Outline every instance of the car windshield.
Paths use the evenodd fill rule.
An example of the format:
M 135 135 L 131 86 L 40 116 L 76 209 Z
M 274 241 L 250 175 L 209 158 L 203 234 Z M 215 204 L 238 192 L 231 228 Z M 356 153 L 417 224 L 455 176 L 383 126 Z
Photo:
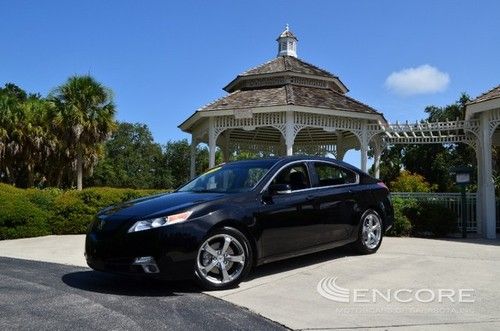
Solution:
M 208 192 L 231 193 L 245 192 L 253 189 L 256 185 L 275 163 L 275 161 L 261 160 L 263 161 L 247 161 L 231 163 L 217 167 L 211 169 L 177 190 L 179 192 Z

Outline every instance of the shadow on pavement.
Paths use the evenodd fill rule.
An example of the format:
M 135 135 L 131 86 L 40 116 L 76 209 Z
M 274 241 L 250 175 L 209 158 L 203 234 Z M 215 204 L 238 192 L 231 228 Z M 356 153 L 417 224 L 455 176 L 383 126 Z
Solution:
M 90 270 L 68 273 L 62 276 L 62 281 L 68 286 L 86 291 L 110 294 L 132 296 L 176 296 L 176 293 L 198 293 L 202 290 L 196 286 L 193 281 L 165 281 L 151 278 L 130 276 L 99 272 Z M 317 264 L 355 254 L 350 248 L 340 247 L 334 249 L 279 261 L 263 265 L 256 268 L 249 274 L 246 280 L 247 281 L 270 275 L 288 271 Z
M 169 282 L 161 280 L 143 277 L 131 277 L 124 275 L 111 274 L 94 271 L 80 271 L 66 274 L 62 276 L 62 281 L 68 286 L 86 291 L 95 292 L 106 294 L 110 294 L 132 296 L 177 296 L 176 292 L 200 292 L 200 289 L 196 287 L 191 281 L 179 282 Z
M 329 250 L 320 252 L 284 260 L 274 262 L 260 266 L 254 269 L 247 278 L 247 281 L 261 277 L 292 270 L 315 265 L 321 263 L 341 258 L 348 256 L 355 255 L 352 249 L 345 247 L 339 247 Z

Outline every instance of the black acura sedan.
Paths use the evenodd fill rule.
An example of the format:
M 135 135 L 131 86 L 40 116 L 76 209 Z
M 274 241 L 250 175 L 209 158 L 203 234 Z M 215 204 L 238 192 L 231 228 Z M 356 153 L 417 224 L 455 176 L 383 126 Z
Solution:
M 169 279 L 183 279 L 193 277 L 206 289 L 223 289 L 235 286 L 248 274 L 252 266 L 344 245 L 351 244 L 359 253 L 368 254 L 376 252 L 380 246 L 384 232 L 392 226 L 393 212 L 387 187 L 380 181 L 346 163 L 327 158 L 295 156 L 232 162 L 213 168 L 173 192 L 135 200 L 101 210 L 90 227 L 86 239 L 85 255 L 88 265 L 95 270 L 112 272 L 144 274 Z

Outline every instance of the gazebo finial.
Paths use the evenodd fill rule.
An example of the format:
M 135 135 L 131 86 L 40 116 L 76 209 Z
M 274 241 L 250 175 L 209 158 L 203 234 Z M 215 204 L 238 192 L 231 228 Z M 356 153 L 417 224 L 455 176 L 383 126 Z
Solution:
M 293 33 L 293 32 L 290 31 L 289 24 L 287 23 L 284 30 L 277 39 L 278 43 L 278 56 L 290 56 L 297 57 L 297 42 L 298 40 Z

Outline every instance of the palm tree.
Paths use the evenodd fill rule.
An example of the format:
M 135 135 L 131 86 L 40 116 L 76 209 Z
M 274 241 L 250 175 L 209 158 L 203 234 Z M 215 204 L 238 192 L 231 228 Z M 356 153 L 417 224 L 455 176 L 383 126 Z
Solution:
M 12 134 L 13 142 L 17 144 L 17 152 L 22 161 L 22 171 L 26 175 L 24 179 L 18 178 L 16 182 L 22 182 L 22 186 L 30 187 L 34 186 L 36 172 L 36 168 L 40 166 L 50 156 L 54 149 L 54 141 L 56 138 L 49 129 L 47 122 L 47 115 L 52 103 L 40 98 L 32 97 L 22 104 L 16 117 L 16 122 Z
M 66 155 L 73 161 L 77 171 L 77 189 L 81 191 L 83 184 L 83 173 L 84 167 L 92 167 L 95 163 L 102 143 L 109 137 L 116 125 L 114 120 L 115 108 L 112 98 L 112 92 L 90 76 L 71 76 L 66 83 L 58 87 L 50 94 L 50 98 L 55 102 L 57 111 L 54 115 L 52 122 L 66 148 Z
M 15 127 L 14 124 L 16 109 L 19 106 L 18 102 L 4 93 L 0 93 L 0 98 L 0 178 L 4 181 L 12 182 L 12 175 L 11 177 L 13 158 L 10 152 L 11 142 L 11 136 Z M 0 92 L 2 92 L 1 88 Z

